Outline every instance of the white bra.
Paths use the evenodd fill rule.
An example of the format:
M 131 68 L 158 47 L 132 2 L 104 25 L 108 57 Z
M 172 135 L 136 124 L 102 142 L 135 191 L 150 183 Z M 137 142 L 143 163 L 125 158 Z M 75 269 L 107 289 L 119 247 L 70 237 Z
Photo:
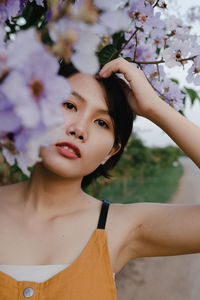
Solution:
M 26 281 L 43 282 L 69 266 L 71 265 L 69 264 L 60 264 L 56 265 L 0 265 L 0 271 L 1 271 L 9 275 L 14 278 L 18 281 Z M 115 273 L 113 273 L 113 277 L 115 280 Z

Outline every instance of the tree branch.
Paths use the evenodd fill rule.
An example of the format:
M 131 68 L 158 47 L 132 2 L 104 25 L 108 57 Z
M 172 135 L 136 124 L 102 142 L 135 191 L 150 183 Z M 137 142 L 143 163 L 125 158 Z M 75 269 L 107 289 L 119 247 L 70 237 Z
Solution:
M 129 41 L 125 41 L 127 42 L 123 45 L 123 48 L 122 46 L 118 53 L 120 54 L 127 45 L 129 42 L 137 32 L 139 29 L 140 28 L 136 28 L 136 29 L 133 34 L 132 34 L 128 40 Z
M 165 63 L 165 61 L 166 60 L 162 59 L 158 61 L 143 61 L 129 60 L 129 62 L 133 62 L 140 65 L 141 64 L 156 64 Z M 191 57 L 178 60 L 180 62 L 186 61 L 188 60 L 192 60 L 192 61 L 198 56 L 196 55 Z

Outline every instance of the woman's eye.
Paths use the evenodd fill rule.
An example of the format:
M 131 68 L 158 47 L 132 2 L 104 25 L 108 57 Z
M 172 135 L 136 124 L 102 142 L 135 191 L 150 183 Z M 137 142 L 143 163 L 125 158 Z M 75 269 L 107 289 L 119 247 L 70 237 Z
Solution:
M 100 119 L 98 120 L 97 120 L 100 126 L 102 127 L 109 128 L 109 127 L 106 122 Z
M 66 102 L 62 104 L 64 105 L 62 106 L 64 106 L 71 110 L 74 108 L 76 109 L 76 107 L 70 102 Z

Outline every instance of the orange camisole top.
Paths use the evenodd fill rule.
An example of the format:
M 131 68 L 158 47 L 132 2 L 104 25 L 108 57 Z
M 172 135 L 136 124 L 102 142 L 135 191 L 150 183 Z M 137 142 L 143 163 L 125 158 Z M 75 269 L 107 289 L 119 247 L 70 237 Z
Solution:
M 18 281 L 11 276 L 1 271 L 0 272 L 0 300 L 20 300 L 24 299 L 37 300 L 116 300 L 116 286 L 113 276 L 111 262 L 108 247 L 107 235 L 105 227 L 110 202 L 103 200 L 97 228 L 93 233 L 89 241 L 77 259 L 69 266 L 43 282 L 25 281 Z

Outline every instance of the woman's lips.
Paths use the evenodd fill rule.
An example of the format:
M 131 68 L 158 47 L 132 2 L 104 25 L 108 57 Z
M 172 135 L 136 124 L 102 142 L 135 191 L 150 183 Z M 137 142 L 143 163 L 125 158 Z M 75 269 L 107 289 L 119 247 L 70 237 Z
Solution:
M 78 156 L 74 153 L 60 146 L 56 146 L 58 152 L 64 156 L 70 158 L 75 159 L 80 157 Z
M 62 146 L 72 149 L 73 151 L 74 149 L 75 154 L 79 157 L 81 157 L 80 149 L 75 145 L 71 143 L 67 142 L 58 142 L 60 143 L 56 143 L 55 146 L 63 147 Z

